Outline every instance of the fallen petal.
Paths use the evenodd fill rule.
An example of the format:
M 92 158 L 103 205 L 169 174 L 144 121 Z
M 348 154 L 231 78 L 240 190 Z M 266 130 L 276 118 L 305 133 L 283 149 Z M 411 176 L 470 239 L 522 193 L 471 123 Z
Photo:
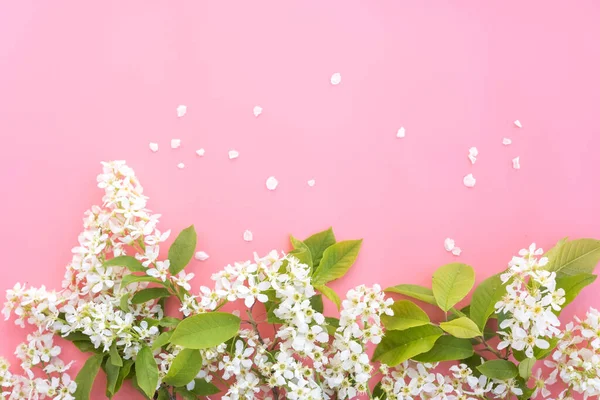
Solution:
M 235 158 L 239 157 L 239 152 L 235 150 L 230 150 L 228 154 L 229 154 L 229 158 L 231 159 L 235 159 Z
M 307 183 L 309 184 L 307 185 L 311 187 L 315 186 L 316 181 L 313 179 L 309 180 Z
M 462 250 L 460 247 L 454 247 L 451 252 L 452 252 L 453 255 L 458 256 L 461 254 Z
M 183 169 L 185 167 L 184 163 L 180 163 L 176 166 L 180 169 Z
M 332 85 L 338 85 L 341 81 L 341 74 L 339 73 L 334 73 L 331 77 L 330 81 Z
M 504 145 L 510 145 L 512 142 L 512 140 L 508 138 L 503 138 L 502 143 Z
M 516 157 L 512 159 L 513 168 L 516 169 L 520 169 L 520 157 Z
M 446 251 L 452 251 L 455 247 L 455 242 L 454 240 L 450 238 L 446 238 L 444 241 L 444 247 Z
M 522 128 L 522 125 L 520 121 L 519 120 L 515 120 L 514 123 L 518 128 Z
M 200 261 L 204 261 L 208 259 L 209 257 L 209 256 L 206 252 L 202 251 L 199 251 L 195 253 L 195 258 Z
M 397 131 L 397 138 L 404 138 L 405 136 L 405 129 L 406 128 L 402 127 Z
M 187 110 L 187 106 L 183 105 L 179 105 L 177 108 L 177 116 L 180 117 L 184 116 L 186 114 Z
M 474 187 L 476 183 L 476 179 L 474 178 L 473 174 L 468 174 L 463 178 L 463 182 L 465 186 L 470 188 Z
M 151 142 L 150 144 L 149 142 L 149 147 L 152 152 L 157 152 L 159 148 L 158 144 L 153 142 Z
M 253 234 L 250 230 L 246 230 L 243 234 L 243 239 L 248 242 L 253 240 Z
M 198 150 L 197 149 L 196 154 L 199 156 L 204 156 L 205 152 L 205 149 L 202 148 Z
M 277 188 L 278 184 L 278 182 L 276 178 L 272 176 L 266 180 L 266 185 L 269 190 L 274 190 Z
M 181 144 L 181 140 L 179 139 L 172 139 L 171 142 L 171 148 L 174 149 L 179 148 Z
M 263 108 L 259 106 L 255 106 L 253 110 L 253 113 L 255 117 L 257 117 L 262 113 L 263 109 Z

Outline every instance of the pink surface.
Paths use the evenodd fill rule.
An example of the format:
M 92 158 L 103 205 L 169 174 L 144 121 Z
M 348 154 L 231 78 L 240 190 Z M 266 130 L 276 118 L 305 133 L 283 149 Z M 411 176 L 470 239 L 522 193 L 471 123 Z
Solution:
M 435 2 L 436 6 L 394 1 L 196 2 L 113 1 L 95 5 L 79 1 L 41 2 L 23 0 L 0 5 L 0 180 L 3 186 L 0 213 L 3 263 L 0 290 L 20 281 L 57 288 L 81 227 L 82 213 L 102 196 L 94 181 L 102 160 L 126 159 L 144 183 L 152 209 L 163 214 L 160 226 L 177 230 L 193 223 L 199 232 L 199 247 L 212 255 L 208 262 L 193 262 L 197 285 L 228 262 L 250 258 L 253 250 L 286 249 L 288 233 L 302 237 L 332 225 L 340 239 L 365 238 L 357 267 L 334 286 L 340 293 L 357 283 L 426 283 L 435 267 L 457 260 L 443 249 L 444 237 L 451 236 L 464 251 L 458 260 L 475 266 L 479 280 L 503 269 L 513 253 L 534 241 L 546 249 L 563 236 L 600 238 L 599 189 L 598 185 L 600 129 L 597 119 L 600 100 L 600 3 L 591 0 L 576 2 Z M 10 355 L 25 333 L 10 322 L 0 324 L 0 355 Z M 581 313 L 599 300 L 600 281 L 585 291 L 565 314 Z M 473 167 L 466 158 L 470 146 L 477 146 L 481 155 Z M 277 176 L 281 185 L 272 193 L 264 187 L 269 175 Z M 470 172 L 478 179 L 476 187 L 468 190 L 461 181 Z M 334 87 L 328 82 L 333 72 L 342 73 L 342 84 Z M 254 231 L 253 243 L 241 240 L 245 228 Z M 189 106 L 185 118 L 175 116 L 178 104 Z M 170 138 L 182 138 L 181 149 L 170 150 Z M 522 170 L 512 170 L 511 158 L 520 155 Z M 241 153 L 237 160 L 228 160 L 227 151 L 233 147 Z M 150 140 L 161 144 L 158 154 L 147 149 Z M 258 119 L 251 112 L 257 103 L 265 109 Z M 404 140 L 394 137 L 400 125 L 407 129 Z M 203 159 L 193 153 L 202 146 L 207 150 Z M 502 146 L 503 136 L 513 139 L 512 146 Z M 524 124 L 520 130 L 511 123 L 517 118 Z M 305 181 L 316 178 L 316 186 L 310 189 Z M 95 398 L 103 398 L 100 384 Z

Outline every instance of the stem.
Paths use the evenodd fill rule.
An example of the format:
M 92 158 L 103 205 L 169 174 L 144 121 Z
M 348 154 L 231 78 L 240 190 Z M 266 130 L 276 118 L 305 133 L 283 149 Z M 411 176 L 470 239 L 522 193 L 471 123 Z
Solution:
M 488 344 L 483 336 L 479 338 L 476 339 L 479 339 L 480 344 L 483 344 L 485 347 L 486 348 L 480 351 L 487 351 L 492 353 L 501 359 L 507 359 L 508 357 L 503 355 Z

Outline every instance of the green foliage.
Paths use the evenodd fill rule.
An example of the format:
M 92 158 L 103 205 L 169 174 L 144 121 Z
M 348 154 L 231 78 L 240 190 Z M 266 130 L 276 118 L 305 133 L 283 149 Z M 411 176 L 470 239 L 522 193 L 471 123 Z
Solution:
M 167 389 L 163 387 L 159 389 L 158 394 L 157 400 L 170 400 L 170 395 Z
M 196 247 L 197 237 L 194 226 L 193 225 L 181 231 L 169 249 L 168 256 L 170 263 L 169 270 L 172 275 L 175 275 L 185 268 L 192 258 Z
M 125 287 L 132 283 L 143 282 L 147 282 L 159 284 L 163 285 L 162 281 L 156 278 L 150 276 L 142 275 L 125 275 L 122 280 L 121 283 L 121 287 Z
M 231 314 L 220 312 L 212 312 L 195 315 L 185 319 L 179 323 L 172 336 L 170 342 L 183 347 L 191 349 L 203 349 L 216 346 L 228 340 L 236 335 L 239 330 L 241 321 L 239 317 Z
M 316 295 L 312 296 L 310 299 L 310 304 L 312 308 L 316 311 L 323 314 L 324 308 L 323 302 L 322 295 Z
M 445 331 L 450 334 L 458 338 L 468 339 L 477 337 L 482 335 L 482 333 L 474 322 L 470 319 L 466 317 L 461 317 L 451 321 L 445 322 L 440 323 L 440 327 Z
M 305 264 L 311 267 L 311 272 L 313 267 L 313 260 L 311 252 L 309 247 L 303 242 L 297 239 L 293 236 L 290 236 L 290 240 L 294 249 L 289 254 L 299 259 L 300 262 Z
M 165 331 L 167 332 L 162 332 L 155 340 L 152 345 L 151 350 L 155 350 L 164 346 L 169 343 L 174 331 Z
M 220 392 L 219 388 L 213 384 L 208 382 L 204 379 L 195 379 L 195 388 L 190 392 L 198 396 L 208 396 L 216 394 Z
M 149 398 L 153 398 L 157 386 L 159 377 L 158 374 L 158 368 L 151 349 L 144 345 L 137 354 L 135 362 L 135 379 L 138 386 L 145 395 Z
M 546 270 L 556 272 L 558 277 L 569 276 L 587 273 L 592 273 L 600 260 L 600 240 L 590 239 L 579 239 L 570 241 L 564 240 L 560 242 L 545 255 L 550 259 L 545 268 Z
M 390 366 L 395 366 L 407 360 L 420 354 L 425 353 L 432 349 L 438 338 L 444 333 L 440 328 L 432 325 L 424 325 L 411 328 L 401 331 L 388 331 L 382 340 L 377 346 L 373 355 L 373 360 L 382 362 Z
M 304 244 L 309 248 L 312 258 L 313 268 L 317 268 L 319 265 L 323 256 L 324 251 L 329 247 L 336 243 L 335 235 L 334 234 L 332 228 L 326 230 L 315 234 L 311 236 L 304 240 Z
M 449 310 L 466 296 L 474 285 L 475 275 L 473 268 L 467 265 L 458 263 L 452 263 L 441 267 L 434 272 L 432 282 L 432 291 L 438 306 L 445 312 Z
M 130 311 L 129 306 L 129 299 L 130 295 L 129 293 L 125 293 L 120 299 L 119 307 L 122 311 L 127 312 L 129 312 Z
M 166 376 L 163 378 L 163 382 L 176 387 L 184 386 L 193 381 L 196 376 L 202 367 L 202 359 L 199 350 L 187 349 L 182 349 L 174 359 L 170 368 Z
M 121 266 L 126 268 L 132 272 L 144 272 L 148 269 L 143 266 L 141 262 L 134 257 L 130 256 L 122 255 L 124 256 L 119 256 L 109 260 L 103 263 L 103 267 Z
M 471 357 L 474 353 L 473 346 L 469 340 L 465 339 L 461 339 L 447 335 L 443 335 L 437 339 L 432 349 L 425 353 L 413 357 L 412 359 L 416 361 L 429 363 L 465 359 Z
M 117 346 L 116 339 L 112 344 L 109 351 L 110 357 L 110 362 L 111 364 L 116 366 L 121 367 L 123 366 L 123 361 L 118 351 Z
M 103 365 L 103 369 L 105 372 L 107 378 L 106 391 L 106 395 L 108 398 L 112 398 L 116 392 L 115 390 L 119 375 L 121 367 L 116 365 L 112 364 L 110 360 L 107 358 Z
M 348 240 L 333 244 L 323 252 L 323 256 L 319 265 L 315 270 L 312 279 L 314 286 L 323 285 L 344 275 L 356 260 L 363 240 Z
M 86 400 L 90 399 L 90 394 L 95 378 L 98 373 L 104 358 L 103 354 L 96 354 L 87 359 L 82 368 L 77 375 L 75 381 L 77 384 L 77 388 L 74 394 L 75 400 Z
M 178 318 L 165 316 L 159 321 L 158 325 L 162 327 L 172 328 L 177 326 L 181 321 L 182 320 Z
M 394 313 L 393 317 L 384 314 L 380 319 L 387 330 L 402 330 L 417 326 L 429 324 L 430 320 L 427 314 L 422 309 L 412 302 L 407 300 L 401 300 L 395 302 L 391 307 Z
M 572 302 L 579 294 L 583 288 L 591 284 L 596 280 L 597 276 L 593 274 L 587 273 L 583 273 L 581 274 L 558 277 L 556 280 L 556 288 L 562 288 L 565 292 L 565 302 L 562 306 L 562 309 Z
M 387 397 L 386 393 L 383 391 L 381 383 L 379 381 L 373 389 L 371 398 L 374 399 L 382 400 L 386 400 L 388 398 Z
M 496 360 L 491 360 L 485 362 L 477 368 L 482 374 L 490 378 L 505 380 L 509 379 L 514 378 L 519 374 L 517 366 L 513 363 L 509 361 L 501 359 Z
M 506 292 L 506 286 L 503 285 L 499 275 L 495 275 L 486 279 L 478 285 L 473 294 L 470 305 L 470 310 L 469 314 L 471 319 L 476 323 L 480 330 L 484 329 L 488 319 L 495 311 L 495 304 L 503 297 Z
M 114 393 L 117 393 L 120 389 L 122 385 L 124 380 L 128 377 L 131 371 L 132 366 L 134 365 L 134 361 L 132 360 L 124 360 L 123 365 L 119 370 L 119 374 L 116 381 L 114 389 Z
M 411 284 L 402 284 L 386 288 L 385 291 L 388 292 L 398 293 L 406 296 L 412 298 L 419 300 L 432 305 L 437 305 L 435 298 L 431 289 L 422 286 Z
M 338 310 L 340 309 L 341 305 L 341 300 L 337 294 L 334 290 L 324 285 L 315 285 L 315 289 L 322 293 L 322 294 L 335 304 Z
M 531 375 L 532 374 L 532 370 L 537 360 L 536 358 L 527 358 L 521 362 L 518 366 L 518 372 L 520 377 L 527 381 Z
M 141 304 L 153 300 L 160 298 L 165 298 L 170 296 L 170 292 L 164 288 L 147 288 L 141 290 L 133 295 L 131 300 L 132 304 Z
M 336 331 L 336 330 L 339 326 L 340 321 L 338 318 L 330 317 L 325 317 L 326 326 L 327 332 L 328 330 L 329 335 L 334 335 Z

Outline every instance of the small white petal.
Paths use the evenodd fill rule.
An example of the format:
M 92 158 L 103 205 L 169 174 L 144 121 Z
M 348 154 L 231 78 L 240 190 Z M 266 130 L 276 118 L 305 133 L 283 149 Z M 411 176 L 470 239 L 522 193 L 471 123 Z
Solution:
M 451 252 L 452 252 L 453 255 L 458 256 L 460 255 L 462 251 L 460 247 L 454 247 Z
M 400 127 L 402 128 L 398 129 L 397 134 L 397 138 L 404 138 L 405 136 L 405 129 L 404 127 Z
M 187 110 L 187 106 L 183 105 L 179 105 L 177 108 L 177 115 L 178 117 L 182 117 L 186 114 Z
M 229 159 L 234 159 L 238 157 L 239 157 L 239 152 L 235 150 L 231 150 L 227 153 L 229 154 Z
M 171 148 L 174 149 L 179 148 L 181 144 L 181 140 L 179 139 L 171 139 Z
M 502 143 L 504 145 L 510 145 L 512 142 L 512 140 L 508 138 L 503 138 Z
M 314 180 L 316 179 L 310 179 L 307 183 L 309 184 L 307 185 L 311 187 L 315 186 L 316 181 Z
M 516 169 L 520 169 L 520 157 L 516 157 L 512 159 L 513 168 Z
M 243 234 L 243 239 L 248 242 L 253 240 L 253 234 L 250 230 L 246 230 Z
M 263 109 L 263 108 L 259 106 L 255 106 L 253 110 L 253 113 L 255 117 L 257 117 L 262 113 Z
M 203 148 L 202 148 L 196 151 L 196 153 L 197 155 L 202 157 L 202 155 L 203 157 L 205 153 L 205 149 Z
M 474 187 L 476 183 L 476 179 L 474 178 L 473 174 L 467 174 L 463 179 L 463 181 L 464 185 L 470 188 Z
M 209 256 L 206 252 L 202 251 L 199 251 L 195 253 L 195 258 L 200 261 L 204 261 L 208 259 L 209 257 Z
M 180 163 L 176 166 L 180 169 L 182 169 L 186 166 L 185 165 L 184 163 Z
M 444 247 L 446 251 L 452 251 L 455 247 L 455 242 L 454 240 L 450 238 L 446 238 L 444 242 Z
M 159 148 L 158 144 L 153 142 L 151 142 L 150 144 L 149 142 L 149 147 L 152 152 L 157 152 Z
M 469 152 L 468 157 L 472 164 L 473 164 L 476 162 L 476 158 L 478 155 L 478 149 L 475 147 L 471 147 L 470 149 L 469 147 Z
M 274 190 L 277 188 L 278 184 L 278 182 L 276 178 L 272 176 L 266 180 L 266 185 L 269 190 Z
M 519 120 L 515 120 L 514 122 L 515 126 L 520 127 L 518 128 L 522 128 L 522 125 L 520 121 Z
M 334 73 L 331 77 L 331 79 L 330 80 L 332 85 L 338 85 L 341 81 L 341 74 L 339 73 Z

